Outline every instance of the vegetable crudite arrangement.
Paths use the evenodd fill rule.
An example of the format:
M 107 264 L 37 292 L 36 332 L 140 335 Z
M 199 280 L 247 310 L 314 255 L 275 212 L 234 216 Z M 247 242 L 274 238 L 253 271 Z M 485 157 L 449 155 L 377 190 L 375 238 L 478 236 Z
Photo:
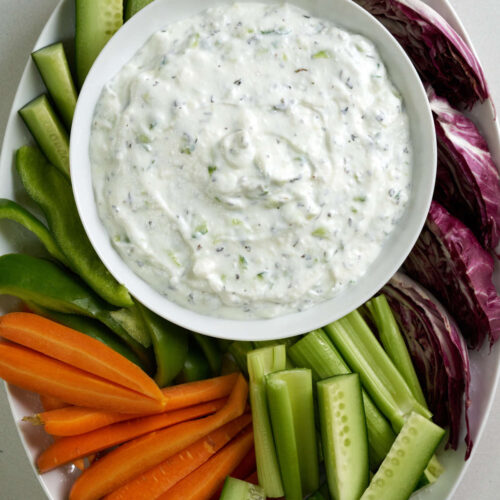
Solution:
M 500 337 L 500 300 L 492 280 L 496 249 L 500 238 L 500 187 L 498 171 L 482 134 L 467 112 L 489 95 L 480 64 L 461 37 L 438 14 L 420 0 L 356 0 L 386 26 L 409 55 L 426 88 L 435 123 L 438 146 L 438 171 L 435 195 L 423 230 L 407 261 L 375 297 L 345 317 L 312 332 L 279 341 L 217 341 L 174 325 L 144 307 L 110 274 L 94 250 L 81 223 L 72 194 L 69 163 L 69 134 L 79 91 L 96 56 L 121 25 L 151 1 L 144 0 L 75 0 L 76 21 L 74 62 L 61 41 L 31 54 L 47 90 L 18 111 L 36 143 L 18 149 L 13 168 L 24 191 L 23 202 L 0 199 L 0 217 L 21 225 L 36 236 L 45 252 L 44 257 L 22 254 L 0 255 L 0 294 L 19 298 L 21 310 L 0 316 L 0 377 L 9 383 L 39 395 L 41 411 L 26 416 L 19 425 L 40 427 L 52 439 L 36 459 L 37 472 L 44 474 L 59 467 L 79 468 L 81 472 L 69 490 L 69 500 L 113 499 L 252 500 L 271 498 L 327 500 L 405 500 L 418 490 L 433 486 L 444 470 L 439 458 L 443 448 L 457 449 L 464 438 L 466 460 L 474 447 L 469 426 L 471 376 L 469 350 L 491 347 Z M 316 52 L 320 60 L 329 54 Z

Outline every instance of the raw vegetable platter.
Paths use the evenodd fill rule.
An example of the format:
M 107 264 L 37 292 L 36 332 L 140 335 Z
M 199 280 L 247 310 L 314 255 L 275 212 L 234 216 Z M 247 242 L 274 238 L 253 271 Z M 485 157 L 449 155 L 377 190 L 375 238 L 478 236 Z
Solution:
M 17 110 L 44 91 L 44 87 L 33 62 L 29 60 L 18 90 L 7 127 L 0 162 L 0 197 L 13 199 L 33 208 L 23 191 L 12 166 L 12 160 L 15 150 L 24 144 L 33 142 L 29 133 L 17 114 Z M 470 414 L 471 434 L 476 445 L 488 415 L 498 378 L 498 367 L 500 359 L 500 351 L 497 344 L 490 353 L 486 343 L 479 352 L 470 351 L 472 377 Z M 439 458 L 446 470 L 435 484 L 416 494 L 415 498 L 440 500 L 451 496 L 468 462 L 463 461 L 465 450 L 463 439 L 466 427 L 462 425 L 461 443 L 457 452 L 449 450 L 440 453 Z M 73 0 L 62 0 L 49 20 L 34 49 L 42 48 L 57 41 L 71 39 L 74 35 L 74 23 Z M 0 254 L 19 252 L 40 256 L 45 255 L 35 240 L 24 231 L 20 231 L 12 224 L 2 223 L 0 235 Z M 500 161 L 500 143 L 491 103 L 487 102 L 481 105 L 476 105 L 472 113 L 476 123 L 487 140 L 492 156 L 498 165 Z M 78 473 L 73 465 L 57 469 L 38 477 L 49 497 L 57 499 L 66 497 L 69 487 Z M 8 390 L 13 415 L 16 422 L 20 422 L 23 417 L 37 412 L 40 408 L 38 398 L 34 395 L 13 387 L 9 385 Z M 20 428 L 20 435 L 32 463 L 42 450 L 47 446 L 50 439 L 41 428 L 22 424 Z M 445 1 L 433 0 L 427 2 L 442 14 L 459 33 L 467 40 L 466 36 L 459 21 L 449 5 Z M 0 313 L 16 309 L 18 303 L 3 296 L 0 300 Z

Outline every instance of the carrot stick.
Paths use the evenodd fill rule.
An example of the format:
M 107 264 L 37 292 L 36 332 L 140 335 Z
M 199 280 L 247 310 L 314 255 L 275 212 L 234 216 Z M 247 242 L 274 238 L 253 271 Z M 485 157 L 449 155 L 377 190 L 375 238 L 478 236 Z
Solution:
M 150 432 L 213 413 L 225 405 L 225 400 L 219 400 L 203 404 L 185 409 L 140 418 L 132 419 L 95 430 L 88 433 L 67 437 L 63 437 L 58 439 L 38 457 L 37 462 L 38 469 L 42 473 L 74 460 L 125 442 Z
M 22 312 L 13 312 L 0 317 L 0 336 L 75 367 L 84 370 L 156 400 L 162 401 L 161 391 L 153 380 L 136 365 L 101 342 L 89 336 L 40 316 L 34 314 Z
M 255 449 L 256 448 L 252 447 L 242 460 L 236 467 L 230 475 L 234 478 L 238 479 L 243 480 L 255 471 L 256 471 L 256 460 Z M 218 487 L 211 500 L 217 500 L 220 498 L 223 487 L 223 484 Z
M 54 359 L 27 348 L 18 345 L 0 341 L 0 377 L 6 381 L 27 390 L 55 397 L 75 405 L 86 406 L 126 413 L 152 413 L 157 412 L 163 408 L 163 402 L 144 396 Z
M 251 474 L 256 470 L 256 460 L 255 449 L 253 446 L 251 449 L 233 471 L 230 476 L 237 479 L 243 480 Z
M 140 500 L 154 500 L 207 461 L 236 435 L 251 422 L 251 414 L 245 414 L 240 417 L 219 428 L 153 468 L 136 477 L 104 498 L 108 500 L 125 500 L 129 499 Z
M 70 500 L 96 500 L 115 490 L 136 476 L 153 467 L 220 427 L 243 414 L 248 394 L 248 385 L 243 376 L 239 375 L 226 405 L 214 415 L 194 421 L 185 422 L 157 432 L 153 432 L 129 442 L 109 453 L 85 471 L 74 484 L 70 494 Z
M 79 470 L 84 471 L 86 467 L 84 458 L 80 458 L 73 461 L 74 464 Z
M 71 436 L 83 434 L 116 423 L 141 417 L 145 415 L 128 414 L 113 412 L 108 412 L 91 408 L 76 406 L 67 406 L 67 407 L 46 411 L 32 416 L 23 418 L 23 421 L 29 421 L 36 425 L 43 425 L 46 432 L 54 436 Z
M 236 439 L 225 447 L 204 464 L 159 497 L 159 500 L 208 500 L 222 483 L 225 479 L 248 452 L 253 444 L 253 430 L 250 428 L 245 431 Z
M 56 436 L 68 436 L 86 433 L 90 431 L 135 417 L 145 416 L 140 414 L 134 415 L 105 411 L 92 408 L 73 406 L 63 409 L 43 412 L 31 417 L 25 417 L 24 421 L 29 421 L 37 425 L 44 425 L 47 433 Z M 167 402 L 164 411 L 179 409 L 225 397 L 229 395 L 237 378 L 237 374 L 230 375 L 164 388 L 162 392 Z
M 231 393 L 239 373 L 232 373 L 232 374 L 199 381 L 182 384 L 165 388 L 161 391 L 166 399 L 166 409 L 171 410 L 185 407 L 200 403 L 222 398 L 227 396 Z
M 69 406 L 71 406 L 57 398 L 54 397 L 41 395 L 40 398 L 41 403 L 44 410 L 45 411 L 49 411 L 64 408 Z

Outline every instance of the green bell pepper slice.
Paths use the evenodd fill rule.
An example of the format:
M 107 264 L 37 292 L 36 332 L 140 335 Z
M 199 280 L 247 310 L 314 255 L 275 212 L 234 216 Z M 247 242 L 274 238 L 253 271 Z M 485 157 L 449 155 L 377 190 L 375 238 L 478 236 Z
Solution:
M 164 387 L 170 384 L 183 368 L 188 354 L 188 348 L 189 332 L 181 327 L 169 322 L 152 312 L 141 304 L 137 303 L 137 306 L 142 316 L 144 324 L 151 338 L 156 360 L 157 370 L 155 376 L 155 380 L 160 387 Z
M 8 254 L 0 257 L 0 294 L 6 294 L 15 296 L 26 302 L 30 301 L 48 309 L 58 312 L 72 314 L 78 314 L 96 319 L 103 323 L 122 339 L 133 351 L 150 372 L 152 366 L 151 353 L 129 335 L 125 329 L 111 317 L 114 308 L 105 302 L 77 277 L 53 262 L 21 254 Z
M 10 200 L 0 198 L 0 219 L 7 219 L 20 224 L 37 236 L 48 252 L 53 258 L 66 265 L 69 265 L 67 260 L 50 232 L 42 222 L 20 205 Z
M 73 270 L 98 294 L 109 303 L 119 307 L 127 307 L 132 306 L 133 302 L 126 288 L 117 282 L 103 264 L 93 248 L 85 232 L 77 210 L 73 195 L 70 181 L 55 167 L 48 162 L 38 148 L 29 146 L 23 146 L 16 153 L 16 167 L 22 182 L 28 194 L 42 209 L 53 237 Z

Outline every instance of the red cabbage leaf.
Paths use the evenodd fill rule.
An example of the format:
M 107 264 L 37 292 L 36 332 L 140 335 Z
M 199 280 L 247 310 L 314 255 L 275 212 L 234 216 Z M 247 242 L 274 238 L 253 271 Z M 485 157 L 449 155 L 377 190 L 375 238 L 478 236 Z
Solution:
M 438 148 L 438 168 L 434 198 L 438 201 L 451 213 L 471 228 L 486 249 L 495 250 L 500 237 L 500 189 L 499 174 L 491 156 L 486 142 L 472 121 L 450 106 L 446 100 L 437 96 L 432 88 L 428 87 L 427 92 L 435 123 Z
M 492 276 L 494 268 L 494 259 L 478 242 L 471 230 L 437 203 L 433 201 L 423 230 L 415 246 L 404 264 L 405 271 L 420 283 L 431 290 L 444 304 L 456 320 L 470 347 L 479 348 L 488 334 L 491 346 L 500 337 L 500 298 L 492 282 Z
M 468 417 L 470 376 L 469 358 L 466 344 L 455 322 L 434 296 L 420 285 L 399 271 L 381 291 L 385 294 L 405 338 L 416 372 L 423 387 L 424 393 L 435 422 L 442 426 L 449 426 L 450 430 L 448 445 L 457 450 L 460 431 L 461 419 L 465 394 L 466 450 L 465 459 L 469 457 L 473 444 L 470 434 Z
M 377 18 L 399 42 L 405 50 L 415 66 L 424 82 L 429 83 L 434 87 L 439 95 L 443 95 L 455 106 L 470 108 L 478 101 L 484 101 L 489 95 L 483 72 L 478 60 L 465 42 L 443 17 L 421 0 L 354 0 Z

